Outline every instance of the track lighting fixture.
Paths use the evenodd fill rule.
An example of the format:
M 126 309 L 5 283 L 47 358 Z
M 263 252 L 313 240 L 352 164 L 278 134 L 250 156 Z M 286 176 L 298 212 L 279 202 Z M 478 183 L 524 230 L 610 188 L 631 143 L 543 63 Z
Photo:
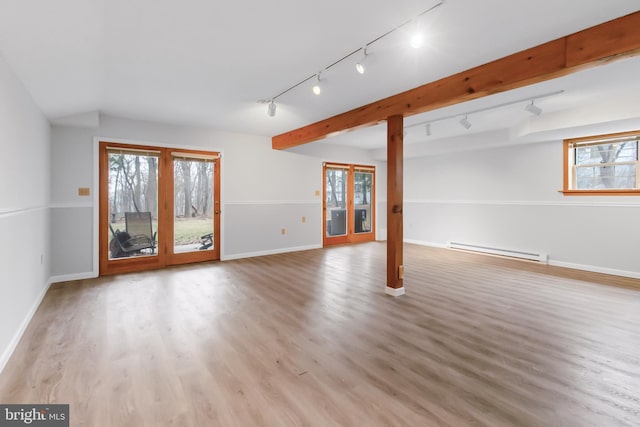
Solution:
M 472 125 L 470 121 L 469 122 L 468 117 L 466 114 L 459 122 L 464 128 L 468 130 Z
M 393 33 L 408 26 L 415 25 L 415 30 L 419 30 L 417 23 L 417 19 L 431 12 L 444 4 L 446 0 L 440 0 L 438 3 L 424 10 L 416 16 L 402 23 L 373 39 L 364 45 L 364 47 L 360 47 L 347 53 L 327 66 L 323 68 L 323 71 L 329 70 L 337 65 L 362 51 L 364 52 L 364 57 L 356 65 L 356 69 L 358 73 L 363 74 L 367 71 L 364 62 L 368 54 L 367 48 L 383 39 Z M 317 78 L 317 81 L 312 88 L 314 94 L 319 95 L 322 91 L 320 83 L 320 73 L 316 73 L 308 76 L 271 97 L 260 100 L 257 102 L 264 103 L 270 102 L 268 100 L 274 100 L 282 96 L 313 79 Z M 423 37 L 417 31 L 411 41 L 411 45 L 417 48 L 423 44 Z
M 320 78 L 321 72 L 318 72 L 316 76 L 317 76 L 317 80 L 313 87 L 312 88 L 313 93 L 316 95 L 320 95 L 322 91 L 321 84 L 321 76 Z
M 269 117 L 274 117 L 276 113 L 276 105 L 274 101 L 272 100 L 271 100 L 268 105 L 268 108 L 267 113 Z
M 422 34 L 418 33 L 416 33 L 411 37 L 410 41 L 410 45 L 414 48 L 416 49 L 422 47 L 424 41 L 423 38 Z
M 367 45 L 362 48 L 364 55 L 362 58 L 355 66 L 356 69 L 359 74 L 364 74 L 366 70 L 364 63 L 366 61 L 368 53 L 367 50 Z
M 412 34 L 410 40 L 410 44 L 413 48 L 417 49 L 423 46 L 424 40 L 418 21 L 417 22 L 417 19 L 413 21 L 412 26 Z
M 509 106 L 523 103 L 528 101 L 529 103 L 525 106 L 524 110 L 533 114 L 538 115 L 542 114 L 542 109 L 534 104 L 536 100 L 562 94 L 564 90 L 557 91 L 543 94 L 532 97 L 519 99 L 485 107 L 474 110 L 466 111 L 459 121 L 460 125 L 468 130 L 472 125 L 467 116 L 469 115 L 497 109 Z M 433 118 L 427 121 L 421 122 L 406 126 L 406 128 L 410 128 L 425 125 L 425 130 L 426 136 L 431 136 L 431 126 L 433 123 L 452 119 L 460 117 L 460 113 L 456 114 Z
M 422 34 L 418 25 L 416 21 L 414 32 L 410 39 L 410 45 L 415 49 L 417 49 L 423 46 L 424 41 L 423 34 Z
M 542 109 L 534 104 L 534 100 L 533 99 L 529 105 L 528 103 L 525 107 L 525 110 L 537 116 L 538 116 L 542 113 Z

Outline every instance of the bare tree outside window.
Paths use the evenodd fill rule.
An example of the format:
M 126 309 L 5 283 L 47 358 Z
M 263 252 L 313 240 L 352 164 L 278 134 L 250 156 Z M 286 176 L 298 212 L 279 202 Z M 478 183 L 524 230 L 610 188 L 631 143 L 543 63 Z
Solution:
M 109 194 L 110 216 L 112 224 L 123 217 L 124 212 L 138 212 L 147 211 L 152 212 L 152 217 L 157 220 L 157 157 L 153 156 L 119 153 L 109 153 L 110 172 L 109 177 Z
M 575 147 L 576 189 L 635 189 L 637 180 L 638 140 L 620 142 L 584 145 Z

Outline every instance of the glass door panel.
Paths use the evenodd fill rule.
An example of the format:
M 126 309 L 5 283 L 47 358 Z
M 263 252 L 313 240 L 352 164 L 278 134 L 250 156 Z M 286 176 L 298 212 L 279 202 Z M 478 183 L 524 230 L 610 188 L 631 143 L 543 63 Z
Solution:
M 354 174 L 354 233 L 358 234 L 363 233 L 372 233 L 372 210 L 371 210 L 372 194 L 373 172 L 357 171 Z
M 157 256 L 158 218 L 158 168 L 159 152 L 140 150 L 107 148 L 108 166 L 108 220 L 105 235 L 109 236 L 108 259 L 112 260 L 125 258 Z
M 213 159 L 178 157 L 173 156 L 174 213 L 173 218 L 173 254 L 204 251 L 212 251 L 217 249 L 214 244 L 214 190 L 213 179 L 215 172 L 215 164 Z
M 325 219 L 326 237 L 346 236 L 348 232 L 347 222 L 348 214 L 348 207 L 347 203 L 348 191 L 348 169 L 327 167 L 325 171 Z

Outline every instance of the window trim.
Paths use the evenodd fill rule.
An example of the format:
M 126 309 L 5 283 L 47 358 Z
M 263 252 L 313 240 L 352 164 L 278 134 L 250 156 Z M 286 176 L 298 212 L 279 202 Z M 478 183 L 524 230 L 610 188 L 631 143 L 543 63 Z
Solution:
M 578 143 L 602 143 L 622 138 L 637 136 L 640 140 L 640 130 L 584 137 L 567 139 L 563 140 L 563 188 L 560 192 L 567 196 L 640 196 L 640 188 L 634 189 L 598 189 L 594 190 L 582 189 L 570 189 L 570 174 L 572 174 L 572 168 L 570 150 L 573 149 L 572 145 Z M 640 167 L 638 167 L 636 180 L 637 182 L 640 177 Z M 640 166 L 640 161 L 639 159 L 638 164 Z

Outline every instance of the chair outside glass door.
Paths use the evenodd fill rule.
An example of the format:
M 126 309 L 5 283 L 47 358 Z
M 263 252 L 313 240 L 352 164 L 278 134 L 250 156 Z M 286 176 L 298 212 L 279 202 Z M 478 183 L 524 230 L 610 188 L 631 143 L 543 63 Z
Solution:
M 108 255 L 110 260 L 131 257 L 158 256 L 156 251 L 158 228 L 158 165 L 160 151 L 118 147 L 109 147 L 106 151 L 108 162 L 108 230 L 105 230 L 109 236 L 109 250 Z

